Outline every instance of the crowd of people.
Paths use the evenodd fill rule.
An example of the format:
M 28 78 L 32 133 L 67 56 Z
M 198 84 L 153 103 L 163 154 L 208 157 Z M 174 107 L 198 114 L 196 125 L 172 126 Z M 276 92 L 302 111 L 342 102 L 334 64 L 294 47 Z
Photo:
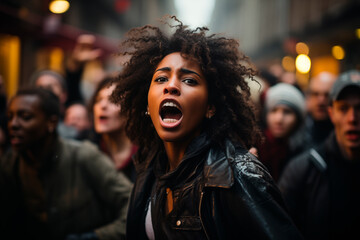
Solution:
M 148 26 L 131 29 L 121 43 L 123 47 L 118 54 L 129 59 L 117 75 L 110 74 L 98 82 L 91 98 L 86 102 L 80 90 L 81 75 L 86 63 L 99 57 L 102 50 L 93 48 L 94 36 L 80 36 L 63 74 L 50 69 L 36 71 L 29 79 L 29 84 L 21 87 L 15 95 L 7 99 L 0 76 L 0 213 L 0 234 L 7 239 L 104 240 L 109 239 L 233 239 L 239 237 L 246 239 L 341 239 L 356 235 L 357 220 L 360 216 L 359 197 L 360 171 L 360 70 L 345 71 L 337 75 L 325 71 L 311 78 L 306 89 L 298 87 L 295 74 L 277 68 L 253 69 L 249 59 L 240 51 L 237 40 L 209 34 L 207 28 L 190 29 L 172 16 L 171 34 L 165 33 L 162 27 Z M 248 83 L 250 78 L 262 87 L 255 105 Z

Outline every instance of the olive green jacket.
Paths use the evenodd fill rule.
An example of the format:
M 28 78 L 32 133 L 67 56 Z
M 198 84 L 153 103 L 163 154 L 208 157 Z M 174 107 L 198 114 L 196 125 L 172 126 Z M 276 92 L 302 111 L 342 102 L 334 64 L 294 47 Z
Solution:
M 95 232 L 99 239 L 121 239 L 125 237 L 127 207 L 132 185 L 122 173 L 117 171 L 109 158 L 105 155 L 93 144 L 87 141 L 83 142 L 59 139 L 55 145 L 53 150 L 43 166 L 39 169 L 38 174 L 44 195 L 42 207 L 46 216 L 46 221 L 42 220 L 30 213 L 35 211 L 33 206 L 30 212 L 25 197 L 30 193 L 23 191 L 25 178 L 20 176 L 21 157 L 13 151 L 8 152 L 0 161 L 0 205 L 1 219 L 0 232 L 8 235 L 9 239 L 63 239 L 69 234 L 79 234 L 89 232 Z

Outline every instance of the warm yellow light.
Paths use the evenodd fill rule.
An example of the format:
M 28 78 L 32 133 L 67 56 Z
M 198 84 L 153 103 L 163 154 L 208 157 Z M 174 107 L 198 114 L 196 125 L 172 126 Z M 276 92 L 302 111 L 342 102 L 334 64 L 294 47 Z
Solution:
M 49 10 L 54 13 L 59 14 L 66 12 L 69 9 L 70 5 L 68 1 L 66 0 L 53 0 L 51 3 L 50 1 Z
M 298 42 L 296 45 L 296 52 L 299 54 L 303 54 L 308 55 L 309 53 L 309 47 L 307 46 L 308 45 L 302 42 Z
M 332 49 L 332 54 L 335 59 L 340 60 L 344 59 L 345 55 L 345 51 L 344 50 L 341 46 L 337 45 L 335 46 L 333 46 Z
M 360 28 L 357 28 L 355 31 L 356 36 L 359 40 L 360 38 Z
M 303 54 L 299 54 L 296 58 L 295 62 L 296 68 L 299 72 L 304 74 L 309 72 L 311 67 L 311 61 L 309 57 L 307 55 Z
M 284 56 L 286 57 L 283 57 L 282 61 L 282 65 L 285 70 L 290 72 L 294 72 L 295 70 L 295 61 L 293 57 L 289 56 Z

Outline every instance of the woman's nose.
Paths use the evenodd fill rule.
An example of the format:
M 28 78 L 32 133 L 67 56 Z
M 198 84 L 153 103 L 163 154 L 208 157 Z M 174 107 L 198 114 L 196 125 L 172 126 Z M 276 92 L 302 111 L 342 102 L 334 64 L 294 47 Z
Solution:
M 164 88 L 164 94 L 180 95 L 178 94 L 180 94 L 180 90 L 178 84 L 177 78 L 175 77 L 174 77 L 170 79 L 169 80 Z

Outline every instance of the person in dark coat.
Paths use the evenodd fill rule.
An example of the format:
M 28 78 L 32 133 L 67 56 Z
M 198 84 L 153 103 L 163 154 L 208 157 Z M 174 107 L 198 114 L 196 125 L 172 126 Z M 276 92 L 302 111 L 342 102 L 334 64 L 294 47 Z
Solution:
M 127 123 L 126 128 L 128 135 L 139 147 L 135 161 L 137 176 L 129 207 L 127 226 L 127 239 L 232 239 L 236 237 L 243 239 L 303 239 L 288 215 L 279 191 L 265 167 L 247 150 L 259 139 L 260 131 L 257 126 L 246 77 L 252 77 L 255 72 L 244 64 L 248 59 L 238 49 L 238 41 L 220 36 L 207 34 L 207 28 L 190 29 L 182 24 L 176 17 L 171 17 L 177 23 L 172 25 L 171 34 L 166 34 L 159 27 L 147 26 L 132 29 L 122 43 L 124 51 L 120 55 L 131 55 L 116 82 L 117 86 L 112 95 L 112 99 L 121 106 L 122 113 L 130 119 Z
M 330 92 L 330 105 L 328 109 L 329 115 L 334 126 L 334 130 L 324 143 L 309 150 L 292 160 L 285 169 L 279 181 L 279 186 L 293 219 L 306 238 L 311 240 L 340 239 L 351 239 L 358 235 L 358 221 L 360 217 L 360 196 L 359 192 L 360 184 L 360 71 L 352 70 L 339 75 Z

